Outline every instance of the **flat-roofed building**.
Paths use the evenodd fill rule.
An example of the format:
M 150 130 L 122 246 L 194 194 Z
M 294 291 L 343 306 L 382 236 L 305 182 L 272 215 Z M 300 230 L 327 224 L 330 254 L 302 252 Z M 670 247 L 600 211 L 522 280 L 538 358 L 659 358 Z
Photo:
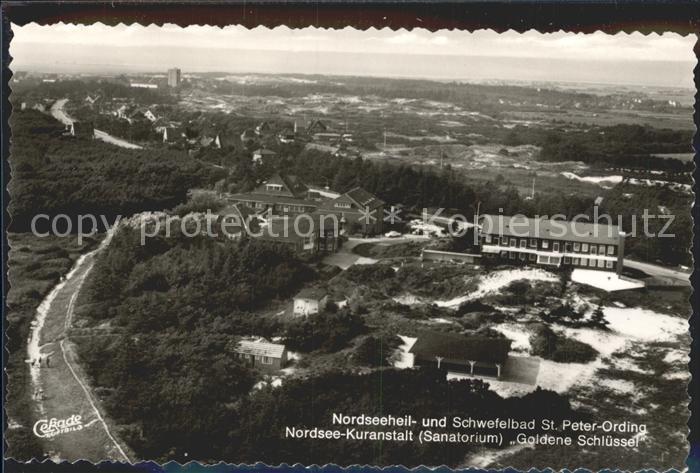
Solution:
M 482 215 L 479 220 L 478 234 L 481 251 L 485 257 L 498 258 L 507 261 L 557 267 L 565 267 L 582 268 L 622 272 L 624 261 L 624 248 L 625 234 L 618 226 L 578 221 L 569 221 L 553 219 L 533 219 L 522 216 Z
M 416 341 L 409 351 L 413 356 L 413 366 L 429 366 L 453 372 L 490 376 L 501 377 L 503 368 L 507 362 L 512 342 L 506 338 L 496 338 L 477 335 L 462 335 L 451 333 L 425 331 L 419 333 Z

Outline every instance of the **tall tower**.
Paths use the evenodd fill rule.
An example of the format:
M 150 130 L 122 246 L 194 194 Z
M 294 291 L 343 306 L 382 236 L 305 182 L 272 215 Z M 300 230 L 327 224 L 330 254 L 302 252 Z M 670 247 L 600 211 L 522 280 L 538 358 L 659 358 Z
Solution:
M 171 68 L 173 69 L 168 69 L 168 86 L 174 88 L 179 86 L 181 81 L 181 70 L 178 68 Z

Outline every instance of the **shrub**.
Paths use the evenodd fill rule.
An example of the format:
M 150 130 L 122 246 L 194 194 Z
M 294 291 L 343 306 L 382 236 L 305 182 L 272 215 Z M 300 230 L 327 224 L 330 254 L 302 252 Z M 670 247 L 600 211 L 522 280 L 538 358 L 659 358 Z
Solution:
M 609 323 L 606 319 L 603 309 L 600 304 L 593 312 L 590 319 L 590 324 L 596 327 L 604 329 L 608 328 Z
M 558 362 L 569 363 L 584 363 L 589 362 L 595 359 L 597 355 L 597 351 L 589 345 L 556 333 L 550 328 L 544 325 L 540 325 L 535 328 L 535 332 L 531 335 L 530 340 L 532 348 L 532 354 L 547 359 Z
M 334 313 L 322 312 L 294 322 L 286 330 L 286 343 L 290 349 L 305 352 L 320 350 L 326 352 L 333 352 L 341 349 L 357 336 L 365 332 L 367 328 L 362 318 L 348 310 L 340 310 Z
M 464 302 L 460 305 L 457 310 L 457 315 L 461 315 L 473 312 L 488 312 L 494 310 L 493 306 L 481 302 L 477 300 Z
M 356 348 L 353 356 L 358 363 L 372 367 L 387 366 L 391 365 L 390 359 L 394 351 L 400 344 L 400 339 L 395 336 L 387 338 L 370 335 L 362 340 Z
M 181 217 L 191 213 L 204 213 L 208 210 L 215 212 L 223 207 L 223 202 L 216 197 L 210 194 L 199 194 L 192 197 L 188 202 L 180 204 L 173 208 L 172 213 Z

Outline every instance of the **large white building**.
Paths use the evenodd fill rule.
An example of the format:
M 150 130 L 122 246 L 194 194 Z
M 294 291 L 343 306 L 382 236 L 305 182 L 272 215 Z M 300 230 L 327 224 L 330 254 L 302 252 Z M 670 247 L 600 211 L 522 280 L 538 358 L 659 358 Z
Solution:
M 623 267 L 625 235 L 618 226 L 586 222 L 528 218 L 521 216 L 515 217 L 500 215 L 482 215 L 479 220 L 479 244 L 484 257 L 499 258 L 508 261 L 559 267 L 566 266 L 576 268 L 585 268 L 621 272 Z

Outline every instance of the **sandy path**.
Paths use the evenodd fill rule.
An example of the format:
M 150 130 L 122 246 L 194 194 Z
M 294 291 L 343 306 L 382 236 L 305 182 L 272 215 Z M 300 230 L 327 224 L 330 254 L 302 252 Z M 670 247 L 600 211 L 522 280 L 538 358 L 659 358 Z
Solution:
M 98 399 L 89 387 L 84 373 L 76 361 L 75 348 L 68 338 L 68 334 L 78 293 L 92 268 L 97 254 L 109 244 L 111 237 L 110 233 L 96 250 L 81 256 L 67 275 L 49 294 L 40 305 L 33 323 L 27 350 L 28 360 L 35 360 L 41 355 L 50 355 L 50 367 L 36 363 L 29 365 L 33 387 L 32 392 L 40 388 L 44 394 L 34 401 L 36 408 L 34 422 L 66 419 L 76 415 L 80 416 L 82 426 L 79 430 L 63 433 L 50 437 L 40 437 L 44 450 L 51 458 L 72 461 L 83 459 L 95 462 L 101 460 L 132 461 L 133 455 L 124 444 L 117 440 L 109 420 L 105 419 L 100 409 Z

